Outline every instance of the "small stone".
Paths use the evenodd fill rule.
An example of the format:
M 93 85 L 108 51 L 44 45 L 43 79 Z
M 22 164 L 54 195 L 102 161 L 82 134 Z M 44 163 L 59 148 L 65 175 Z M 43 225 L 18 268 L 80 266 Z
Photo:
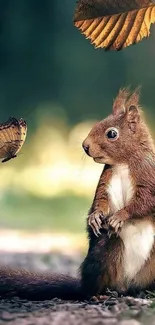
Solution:
M 5 311 L 3 312 L 2 312 L 1 316 L 1 320 L 8 321 L 14 320 L 14 316 L 13 318 L 12 314 L 8 313 L 10 312 Z
M 122 325 L 141 325 L 141 323 L 135 320 L 123 320 L 122 322 L 121 320 L 119 324 Z

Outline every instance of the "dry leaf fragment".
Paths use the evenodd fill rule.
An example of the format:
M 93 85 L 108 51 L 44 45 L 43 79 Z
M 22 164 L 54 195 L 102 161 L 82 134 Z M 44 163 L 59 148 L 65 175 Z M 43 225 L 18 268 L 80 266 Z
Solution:
M 150 33 L 150 27 L 152 23 L 155 23 L 155 0 L 151 1 L 147 0 L 79 0 L 77 6 L 75 13 L 74 22 L 75 26 L 84 34 L 86 38 L 90 39 L 92 44 L 97 48 L 104 48 L 107 50 L 120 50 L 128 46 L 136 43 L 140 41 L 145 37 L 148 37 Z

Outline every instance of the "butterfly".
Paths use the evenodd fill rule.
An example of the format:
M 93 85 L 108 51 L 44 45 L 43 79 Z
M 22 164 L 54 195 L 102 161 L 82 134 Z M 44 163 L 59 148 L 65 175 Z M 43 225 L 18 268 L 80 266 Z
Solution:
M 8 161 L 11 159 L 16 157 L 18 152 L 20 151 L 25 141 L 27 132 L 27 125 L 25 121 L 21 118 L 20 121 L 13 117 L 10 117 L 7 122 L 3 123 L 0 124 L 0 159 L 4 159 L 2 161 L 3 163 Z

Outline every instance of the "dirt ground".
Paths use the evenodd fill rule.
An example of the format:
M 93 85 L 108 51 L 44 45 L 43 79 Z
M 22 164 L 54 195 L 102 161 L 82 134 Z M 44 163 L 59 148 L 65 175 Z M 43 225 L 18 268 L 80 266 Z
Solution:
M 118 297 L 117 293 L 108 291 L 104 301 L 99 303 L 93 301 L 89 302 L 69 301 L 63 301 L 58 299 L 54 299 L 50 301 L 38 302 L 33 302 L 16 298 L 9 300 L 0 299 L 0 325 L 4 324 L 13 325 L 46 325 L 50 324 L 55 325 L 78 325 L 82 324 L 99 325 L 122 325 L 155 324 L 155 298 L 147 293 L 147 295 L 142 293 L 139 297 Z M 3 264 L 18 268 L 25 268 L 31 270 L 50 270 L 75 275 L 81 260 L 83 256 L 65 256 L 57 253 L 53 254 L 26 254 L 0 253 L 0 264 Z

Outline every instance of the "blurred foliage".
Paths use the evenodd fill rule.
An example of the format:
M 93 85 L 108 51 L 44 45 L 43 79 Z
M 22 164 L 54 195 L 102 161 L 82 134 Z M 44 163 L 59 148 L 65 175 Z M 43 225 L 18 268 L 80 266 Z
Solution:
M 155 32 L 150 38 L 135 46 L 128 48 L 121 52 L 111 52 L 107 53 L 102 50 L 95 50 L 91 44 L 85 39 L 73 25 L 73 15 L 76 3 L 70 0 L 59 0 L 55 1 L 47 0 L 42 1 L 32 0 L 0 0 L 0 20 L 1 24 L 0 39 L 0 105 L 1 107 L 0 118 L 5 119 L 10 115 L 18 115 L 27 118 L 30 122 L 35 118 L 35 114 L 31 114 L 41 105 L 46 105 L 52 102 L 64 109 L 70 122 L 75 122 L 90 118 L 100 118 L 106 115 L 110 111 L 112 100 L 120 87 L 130 84 L 134 87 L 140 84 L 143 86 L 142 101 L 149 109 L 153 111 L 155 104 L 154 90 L 155 78 L 155 67 L 154 63 L 155 47 Z
M 17 158 L 1 165 L 0 172 L 0 203 L 1 209 L 0 228 L 23 229 L 27 230 L 44 231 L 62 233 L 60 232 L 80 233 L 84 232 L 86 215 L 89 208 L 102 167 L 102 165 L 95 165 L 92 160 L 85 156 L 82 151 L 81 142 L 86 136 L 92 126 L 92 122 L 82 122 L 71 127 L 65 121 L 65 119 L 51 118 L 47 113 L 40 116 L 38 112 L 37 123 L 38 125 L 35 131 L 28 138 Z
M 55 233 L 60 233 L 64 232 L 69 233 L 83 233 L 85 226 L 85 214 L 90 204 L 90 200 L 82 197 L 77 197 L 73 195 L 66 195 L 53 198 L 37 198 L 39 197 L 25 195 L 19 196 L 12 193 L 7 193 L 4 200 L 2 202 L 1 207 L 3 210 L 3 217 L 0 221 L 0 228 L 17 229 L 21 229 L 37 231 L 43 231 Z
M 63 230 L 80 231 L 84 230 L 84 220 L 95 189 L 102 166 L 96 165 L 88 158 L 84 162 L 81 146 L 82 141 L 89 131 L 93 122 L 104 117 L 111 112 L 112 101 L 120 87 L 130 85 L 134 88 L 138 85 L 142 85 L 142 102 L 145 109 L 146 115 L 153 125 L 153 121 L 155 102 L 154 90 L 155 78 L 155 67 L 154 63 L 155 49 L 155 33 L 152 33 L 150 38 L 137 45 L 126 49 L 120 52 L 105 52 L 101 49 L 97 50 L 85 39 L 73 25 L 73 15 L 76 3 L 70 0 L 45 1 L 31 0 L 0 0 L 0 121 L 6 121 L 10 115 L 25 118 L 28 124 L 28 135 L 27 140 L 18 158 L 0 166 L 0 200 L 2 215 L 0 223 L 2 227 L 20 227 L 29 228 L 28 223 L 33 227 L 47 229 L 48 225 L 52 231 L 59 229 Z

